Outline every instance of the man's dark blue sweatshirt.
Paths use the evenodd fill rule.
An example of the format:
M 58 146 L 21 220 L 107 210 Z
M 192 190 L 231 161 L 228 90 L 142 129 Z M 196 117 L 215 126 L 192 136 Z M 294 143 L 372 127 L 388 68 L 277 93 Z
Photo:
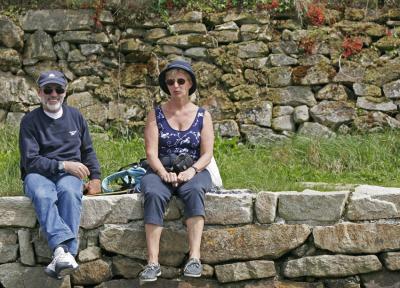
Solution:
M 19 135 L 20 163 L 21 176 L 22 181 L 28 173 L 37 173 L 47 177 L 53 176 L 60 172 L 58 169 L 58 161 L 75 161 L 80 162 L 87 166 L 90 172 L 89 179 L 101 179 L 100 166 L 93 148 L 91 139 L 86 121 L 78 110 L 63 104 L 63 116 L 57 119 L 53 119 L 45 114 L 42 107 L 37 108 L 24 116 L 21 122 Z

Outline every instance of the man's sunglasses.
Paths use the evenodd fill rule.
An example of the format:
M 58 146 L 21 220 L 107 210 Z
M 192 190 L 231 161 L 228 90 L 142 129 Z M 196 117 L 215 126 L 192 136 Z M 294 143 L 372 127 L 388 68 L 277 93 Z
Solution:
M 58 94 L 63 94 L 65 91 L 65 89 L 61 87 L 52 88 L 50 87 L 45 87 L 43 90 L 44 93 L 48 95 L 49 95 L 54 91 Z
M 179 79 L 174 80 L 176 79 L 170 79 L 166 80 L 166 84 L 169 86 L 173 86 L 175 84 L 175 80 L 178 84 L 178 85 L 182 85 L 185 84 L 186 80 L 182 78 L 177 78 Z

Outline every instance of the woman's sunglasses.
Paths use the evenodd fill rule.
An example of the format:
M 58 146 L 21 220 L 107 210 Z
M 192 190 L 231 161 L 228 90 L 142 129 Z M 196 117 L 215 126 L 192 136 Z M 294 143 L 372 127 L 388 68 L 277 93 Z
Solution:
M 58 94 L 63 94 L 65 91 L 65 89 L 61 87 L 52 88 L 50 87 L 45 87 L 43 90 L 44 93 L 48 95 L 49 95 L 54 91 Z
M 182 85 L 185 84 L 186 80 L 182 78 L 177 78 L 179 79 L 174 80 L 176 79 L 170 79 L 166 80 L 166 84 L 169 86 L 173 86 L 175 84 L 175 80 L 178 84 L 178 85 Z

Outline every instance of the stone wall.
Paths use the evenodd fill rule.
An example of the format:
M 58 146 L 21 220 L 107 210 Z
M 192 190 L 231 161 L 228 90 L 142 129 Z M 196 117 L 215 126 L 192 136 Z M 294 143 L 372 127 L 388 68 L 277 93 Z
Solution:
M 160 258 L 163 276 L 156 282 L 145 287 L 234 287 L 357 288 L 400 287 L 400 189 L 361 185 L 349 190 L 326 192 L 307 190 L 300 192 L 261 192 L 256 194 L 246 190 L 223 190 L 218 193 L 208 194 L 206 198 L 206 223 L 201 247 L 204 270 L 202 277 L 195 280 L 183 278 L 181 270 L 188 251 L 185 228 L 182 220 L 182 202 L 173 198 L 165 215 L 165 228 L 162 235 Z M 139 287 L 138 274 L 146 263 L 146 248 L 141 194 L 84 197 L 80 234 L 80 251 L 77 258 L 81 268 L 63 280 L 53 280 L 44 275 L 43 270 L 50 260 L 51 254 L 39 230 L 33 209 L 27 197 L 0 197 L 0 287 L 11 288 L 28 287 L 32 288 L 57 287 Z
M 89 121 L 101 128 L 117 127 L 122 130 L 134 130 L 143 126 L 147 111 L 166 97 L 160 93 L 157 83 L 157 75 L 169 60 L 179 58 L 191 61 L 199 79 L 199 89 L 193 100 L 210 110 L 215 123 L 215 130 L 224 137 L 241 136 L 251 143 L 264 143 L 284 139 L 295 133 L 326 136 L 347 132 L 351 129 L 371 131 L 384 127 L 399 128 L 400 46 L 400 9 L 366 9 L 346 8 L 342 10 L 324 9 L 324 23 L 320 26 L 314 26 L 295 17 L 280 15 L 271 16 L 266 12 L 255 12 L 206 14 L 194 11 L 169 17 L 168 24 L 157 17 L 141 21 L 120 22 L 115 19 L 118 7 L 108 7 L 99 14 L 91 10 L 28 10 L 18 21 L 0 15 L 0 79 L 0 121 L 16 125 L 23 115 L 39 104 L 34 82 L 40 71 L 51 68 L 62 69 L 70 80 L 68 103 L 80 109 Z M 344 47 L 350 44 L 353 55 L 343 56 Z M 362 45 L 362 50 L 358 52 L 357 45 Z

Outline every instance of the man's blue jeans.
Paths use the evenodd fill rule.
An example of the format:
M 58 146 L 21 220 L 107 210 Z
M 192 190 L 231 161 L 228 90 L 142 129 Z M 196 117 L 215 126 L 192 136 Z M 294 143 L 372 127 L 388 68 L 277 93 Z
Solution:
M 31 173 L 24 178 L 24 188 L 25 194 L 32 200 L 40 226 L 46 237 L 50 248 L 54 251 L 57 246 L 62 243 L 67 246 L 71 254 L 76 255 L 78 251 L 78 236 L 82 203 L 83 185 L 82 180 L 69 174 L 63 173 L 57 175 L 51 178 L 47 178 L 39 174 Z

